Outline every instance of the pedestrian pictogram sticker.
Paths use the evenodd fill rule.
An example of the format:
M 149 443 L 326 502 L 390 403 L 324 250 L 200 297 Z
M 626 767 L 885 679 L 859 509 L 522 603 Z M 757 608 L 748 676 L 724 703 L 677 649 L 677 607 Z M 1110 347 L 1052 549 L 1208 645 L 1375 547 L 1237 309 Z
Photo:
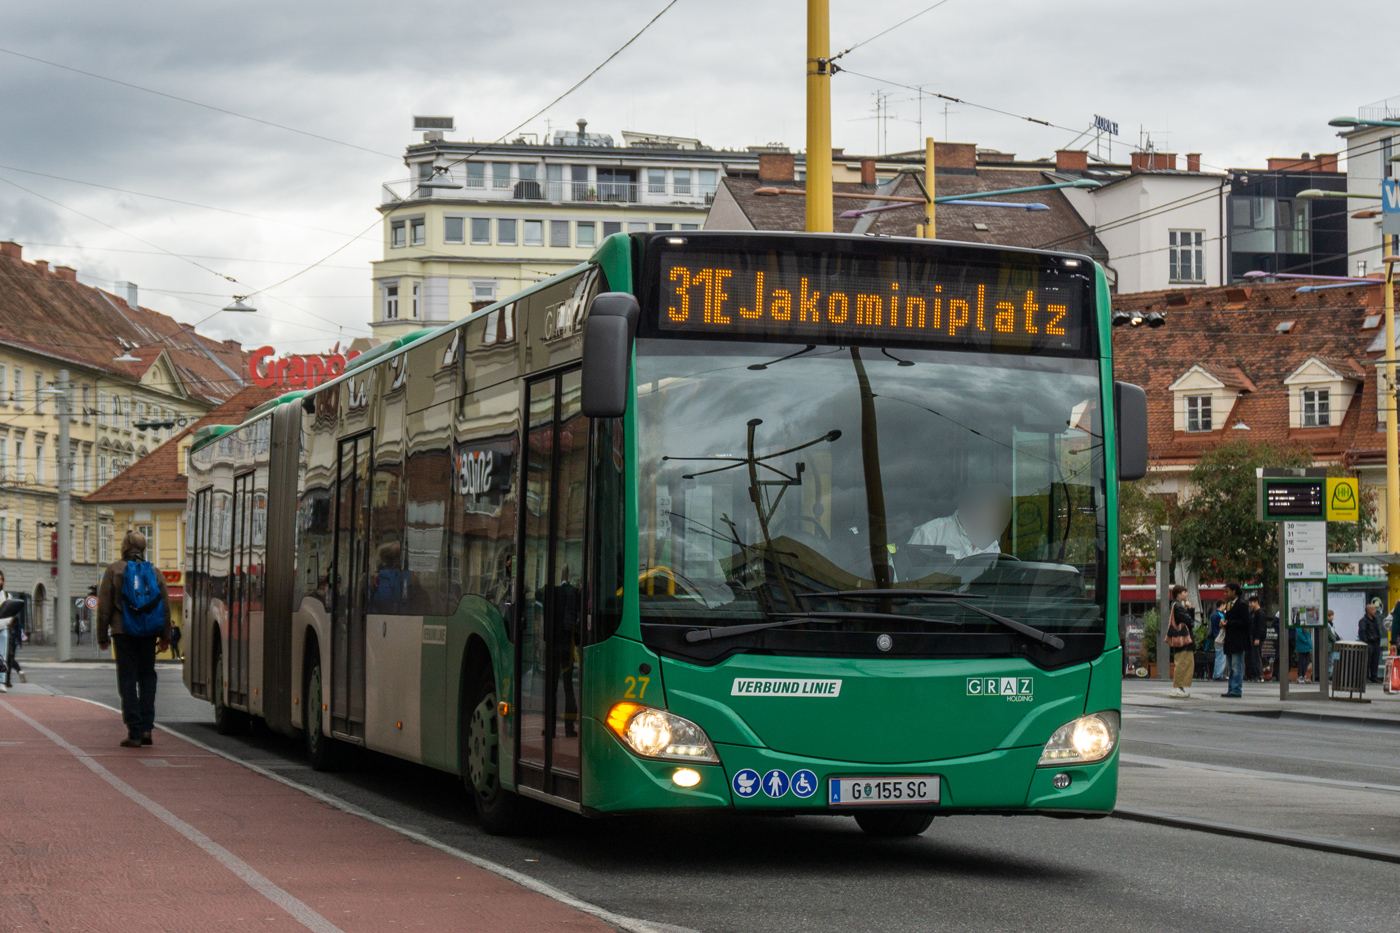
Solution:
M 786 794 L 790 783 L 788 775 L 783 771 L 775 769 L 766 773 L 763 778 L 763 791 L 768 797 L 779 798 Z
M 1329 477 L 1326 482 L 1326 521 L 1353 522 L 1359 521 L 1359 491 L 1357 478 Z

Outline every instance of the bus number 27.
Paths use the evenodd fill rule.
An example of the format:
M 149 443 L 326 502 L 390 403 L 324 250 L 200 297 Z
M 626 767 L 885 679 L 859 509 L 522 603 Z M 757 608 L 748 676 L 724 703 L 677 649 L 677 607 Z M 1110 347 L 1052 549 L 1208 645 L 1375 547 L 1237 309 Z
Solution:
M 624 697 L 627 699 L 644 699 L 645 692 L 649 682 L 650 677 L 633 677 L 629 676 L 623 680 L 627 685 L 627 689 Z

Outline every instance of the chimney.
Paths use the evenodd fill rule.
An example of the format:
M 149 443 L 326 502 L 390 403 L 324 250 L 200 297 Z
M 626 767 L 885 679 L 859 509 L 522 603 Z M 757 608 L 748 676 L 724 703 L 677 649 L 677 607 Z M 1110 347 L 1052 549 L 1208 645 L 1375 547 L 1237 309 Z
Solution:
M 77 283 L 77 273 L 75 269 L 71 267 L 61 265 L 54 268 L 55 273 L 61 278 L 68 281 Z
M 1200 172 L 1200 153 L 1189 153 L 1185 155 L 1186 161 L 1186 171 L 1191 172 Z
M 975 172 L 976 168 L 976 145 L 968 143 L 935 142 L 935 162 L 938 171 L 958 169 Z
M 128 306 L 134 309 L 138 307 L 138 287 L 134 282 L 116 282 L 116 287 L 119 297 L 123 298 Z
M 795 178 L 795 155 L 789 152 L 787 153 L 759 153 L 759 180 L 765 182 L 793 182 Z
M 1134 172 L 1156 170 L 1176 170 L 1176 153 L 1152 152 L 1135 152 L 1131 154 L 1130 170 Z
M 588 124 L 587 120 L 583 118 L 579 118 L 577 122 L 578 131 L 581 143 L 586 132 L 586 128 Z
M 1083 171 L 1088 169 L 1088 160 L 1087 151 L 1081 150 L 1056 150 L 1056 171 Z
M 832 152 L 832 156 L 834 161 L 844 158 L 844 147 L 836 148 L 838 147 L 833 147 Z
M 0 255 L 17 260 L 22 260 L 22 246 L 16 242 L 10 241 L 0 242 Z
M 861 185 L 872 188 L 877 185 L 876 172 L 876 163 L 874 159 L 862 159 L 860 162 L 860 171 Z
M 223 344 L 235 353 L 241 353 L 241 342 L 234 339 L 228 339 L 223 341 Z
M 34 266 L 40 273 L 48 273 L 49 270 L 48 265 L 48 261 L 44 260 L 37 260 L 34 262 Z
M 1317 155 L 1318 171 L 1323 172 L 1338 173 L 1338 153 L 1321 153 Z

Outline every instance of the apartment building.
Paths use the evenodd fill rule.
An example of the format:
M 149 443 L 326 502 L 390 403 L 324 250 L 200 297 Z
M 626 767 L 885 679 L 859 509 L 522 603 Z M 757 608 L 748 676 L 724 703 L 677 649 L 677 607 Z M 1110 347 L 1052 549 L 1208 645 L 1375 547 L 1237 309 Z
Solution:
M 383 339 L 459 319 L 474 309 L 563 271 L 586 259 L 604 238 L 618 232 L 700 229 L 722 178 L 735 166 L 757 166 L 757 152 L 714 151 L 695 139 L 623 131 L 620 141 L 610 135 L 589 133 L 581 119 L 577 131 L 557 130 L 551 139 L 520 137 L 508 143 L 484 144 L 443 140 L 443 130 L 425 132 L 424 142 L 408 147 L 405 157 L 410 177 L 383 184 L 379 209 L 383 217 L 383 258 L 373 263 L 373 305 L 371 323 L 376 337 Z
M 74 595 L 84 595 L 98 580 L 101 566 L 115 558 L 115 543 L 128 526 L 116 524 L 112 510 L 80 500 L 243 387 L 244 355 L 237 343 L 211 341 L 165 315 L 139 306 L 136 286 L 128 285 L 120 295 L 78 283 L 74 268 L 24 261 L 20 244 L 0 242 L 0 564 L 8 589 L 30 598 L 36 638 L 51 637 L 52 579 L 56 572 L 59 414 L 56 385 L 61 372 L 67 372 L 73 406 L 68 432 L 73 481 L 71 519 Z M 157 548 L 173 548 L 154 527 L 138 522 Z

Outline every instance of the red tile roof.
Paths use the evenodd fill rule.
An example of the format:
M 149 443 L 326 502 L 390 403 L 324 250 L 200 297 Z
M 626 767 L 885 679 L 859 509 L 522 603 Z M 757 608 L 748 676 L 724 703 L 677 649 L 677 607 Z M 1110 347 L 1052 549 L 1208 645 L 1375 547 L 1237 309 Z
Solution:
M 281 389 L 249 386 L 190 425 L 82 500 L 89 503 L 139 502 L 154 503 L 183 503 L 187 495 L 187 477 L 179 472 L 178 455 L 180 441 L 200 427 L 212 424 L 237 424 L 254 407 L 278 395 Z
M 1366 316 L 1375 314 L 1383 301 L 1380 283 L 1298 294 L 1296 283 L 1275 283 L 1116 295 L 1114 309 L 1167 312 L 1165 327 L 1118 327 L 1112 332 L 1115 378 L 1143 386 L 1148 398 L 1150 457 L 1160 465 L 1191 465 L 1204 452 L 1235 436 L 1306 446 L 1317 459 L 1354 465 L 1383 459 L 1384 435 L 1378 430 L 1375 361 L 1382 353 L 1368 351 L 1379 328 L 1364 328 Z M 1341 375 L 1361 383 L 1337 428 L 1290 428 L 1287 378 L 1312 357 L 1318 359 Z M 1174 431 L 1174 399 L 1169 387 L 1196 364 L 1239 393 L 1228 418 L 1211 432 L 1198 434 Z M 1285 333 L 1276 329 L 1282 321 L 1294 322 Z
M 0 256 L 0 343 L 137 380 L 164 350 L 189 394 L 210 404 L 222 403 L 241 389 L 246 368 L 245 354 L 236 343 L 224 343 L 204 337 L 164 314 L 140 307 L 130 307 L 124 299 L 7 254 Z M 126 352 L 139 358 L 139 364 L 113 361 Z

